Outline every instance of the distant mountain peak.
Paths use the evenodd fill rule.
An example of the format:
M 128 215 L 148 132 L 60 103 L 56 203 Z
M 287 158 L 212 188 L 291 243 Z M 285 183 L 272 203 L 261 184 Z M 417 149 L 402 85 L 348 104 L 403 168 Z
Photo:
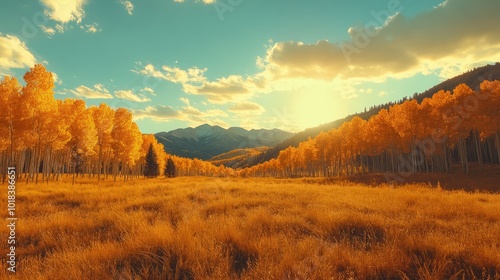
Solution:
M 276 129 L 269 130 L 265 129 L 253 130 L 249 131 L 240 127 L 233 127 L 226 129 L 216 125 L 203 124 L 194 128 L 188 128 L 178 129 L 167 132 L 162 132 L 155 134 L 159 142 L 163 144 L 167 153 L 190 158 L 197 158 L 205 160 L 217 155 L 236 149 L 252 148 L 264 146 L 270 147 L 275 146 L 294 135 L 292 133 Z

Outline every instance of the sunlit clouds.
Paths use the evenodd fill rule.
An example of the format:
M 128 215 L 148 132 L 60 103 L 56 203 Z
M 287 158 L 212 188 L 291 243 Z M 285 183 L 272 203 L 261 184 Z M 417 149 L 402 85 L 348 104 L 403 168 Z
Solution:
M 105 87 L 101 84 L 95 84 L 92 88 L 82 85 L 72 90 L 69 91 L 75 95 L 75 96 L 87 99 L 112 99 L 113 97 Z
M 86 4 L 86 0 L 71 0 L 73 1 L 65 0 L 39 0 L 45 7 L 44 13 L 53 20 L 62 23 L 67 23 L 71 21 L 81 22 L 85 15 L 84 6 Z
M 0 72 L 2 69 L 7 70 L 14 68 L 25 68 L 32 67 L 36 63 L 36 59 L 32 53 L 21 39 L 16 36 L 10 35 L 4 35 L 0 33 Z

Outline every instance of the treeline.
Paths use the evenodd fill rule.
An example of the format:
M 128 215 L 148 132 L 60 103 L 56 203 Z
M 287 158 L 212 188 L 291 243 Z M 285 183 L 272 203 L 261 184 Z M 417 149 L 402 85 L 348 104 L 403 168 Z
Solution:
M 48 72 L 43 65 L 37 64 L 24 75 L 25 86 L 21 86 L 16 78 L 7 76 L 0 82 L 0 167 L 2 179 L 5 180 L 7 167 L 16 166 L 18 179 L 30 182 L 57 180 L 63 175 L 77 177 L 87 176 L 99 180 L 103 177 L 111 177 L 115 180 L 119 177 L 125 179 L 144 176 L 145 160 L 148 149 L 152 144 L 161 175 L 169 157 L 153 135 L 143 135 L 132 118 L 131 112 L 124 108 L 114 109 L 103 103 L 98 106 L 87 107 L 83 100 L 70 99 L 58 100 L 54 99 L 54 83 L 52 73 Z M 200 164 L 195 160 L 172 157 L 177 166 L 177 172 L 182 175 L 208 175 L 217 176 L 230 173 L 218 167 L 208 165 L 209 163 Z M 191 169 L 204 168 L 196 172 Z
M 475 91 L 464 84 L 457 86 L 452 93 L 448 91 L 439 91 L 430 98 L 425 98 L 420 104 L 415 100 L 409 100 L 382 110 L 367 121 L 357 117 L 335 129 L 321 133 L 314 138 L 301 143 L 296 147 L 289 147 L 281 152 L 277 158 L 240 171 L 241 176 L 336 176 L 362 174 L 370 172 L 391 174 L 392 178 L 398 180 L 417 172 L 448 172 L 455 163 L 460 164 L 464 172 L 468 173 L 470 161 L 477 163 L 482 170 L 484 164 L 500 164 L 500 81 L 483 81 L 480 86 L 480 90 Z

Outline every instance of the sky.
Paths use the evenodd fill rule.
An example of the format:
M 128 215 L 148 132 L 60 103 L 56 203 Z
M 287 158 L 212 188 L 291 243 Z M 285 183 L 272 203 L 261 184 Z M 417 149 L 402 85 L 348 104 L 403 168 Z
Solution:
M 106 103 L 114 108 L 125 107 L 133 112 L 134 119 L 143 133 L 153 133 L 187 127 L 194 127 L 205 123 L 226 127 L 239 126 L 247 129 L 278 128 L 292 132 L 330 122 L 373 106 L 397 100 L 426 90 L 438 83 L 473 68 L 500 61 L 500 0 L 353 0 L 349 1 L 323 0 L 32 0 L 7 0 L 0 3 L 0 76 L 11 75 L 20 79 L 36 63 L 42 63 L 55 76 L 55 99 L 74 98 L 85 100 L 88 106 Z

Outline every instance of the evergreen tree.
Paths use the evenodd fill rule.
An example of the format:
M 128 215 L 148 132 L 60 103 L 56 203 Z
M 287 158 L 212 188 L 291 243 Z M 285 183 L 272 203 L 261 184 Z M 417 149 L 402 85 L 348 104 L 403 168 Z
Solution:
M 159 169 L 157 161 L 157 157 L 152 144 L 150 144 L 146 157 L 145 167 L 144 172 L 144 176 L 147 177 L 157 177 L 159 174 Z
M 164 171 L 165 175 L 166 176 L 170 178 L 176 177 L 176 169 L 174 161 L 170 158 L 169 158 L 166 165 L 165 172 Z

